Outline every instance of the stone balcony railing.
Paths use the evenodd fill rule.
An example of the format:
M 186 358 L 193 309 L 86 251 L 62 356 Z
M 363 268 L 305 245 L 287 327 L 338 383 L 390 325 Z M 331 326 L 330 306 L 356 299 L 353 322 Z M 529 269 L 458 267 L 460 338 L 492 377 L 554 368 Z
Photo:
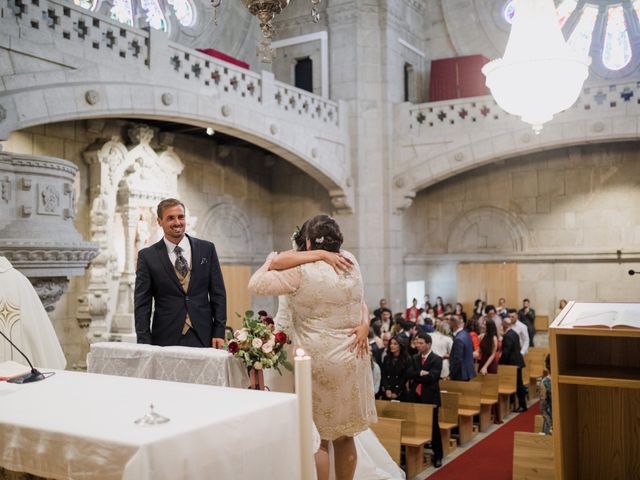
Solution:
M 0 4 L 5 20 L 1 23 L 4 34 L 30 40 L 36 43 L 53 43 L 58 54 L 75 56 L 89 61 L 114 63 L 123 68 L 148 69 L 152 60 L 150 50 L 151 36 L 148 29 L 136 29 L 96 14 L 63 0 L 0 0 Z M 263 102 L 261 74 L 241 68 L 192 49 L 173 42 L 168 42 L 168 51 L 163 51 L 167 61 L 178 78 L 196 83 L 202 87 L 218 88 L 222 93 L 241 97 L 250 102 Z M 339 104 L 276 80 L 273 90 L 273 98 L 278 106 L 285 111 L 294 112 L 301 117 L 335 125 L 339 122 Z M 12 16 L 15 22 L 9 22 Z
M 400 209 L 409 207 L 417 191 L 455 175 L 494 161 L 537 151 L 589 143 L 631 140 L 640 138 L 640 81 L 629 81 L 615 84 L 585 86 L 575 104 L 544 125 L 542 132 L 536 135 L 528 124 L 518 118 L 503 111 L 490 96 L 477 97 L 419 104 L 402 103 L 396 107 L 395 139 L 396 155 L 394 182 L 396 207 Z

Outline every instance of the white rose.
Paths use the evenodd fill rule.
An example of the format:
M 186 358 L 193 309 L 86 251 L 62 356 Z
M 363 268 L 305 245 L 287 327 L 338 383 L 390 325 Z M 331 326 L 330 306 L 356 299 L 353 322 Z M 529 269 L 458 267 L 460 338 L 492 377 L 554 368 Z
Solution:
M 236 331 L 235 335 L 237 339 L 239 342 L 243 342 L 247 340 L 248 336 L 248 332 L 246 328 L 239 329 L 241 330 Z
M 268 353 L 272 352 L 273 348 L 273 344 L 269 343 L 271 342 L 267 342 L 262 345 L 262 350 L 263 352 L 268 354 Z
M 254 338 L 252 342 L 252 345 L 253 347 L 258 349 L 262 347 L 263 343 L 261 339 L 259 338 Z
M 258 361 L 257 361 L 253 364 L 253 368 L 257 370 L 261 370 L 263 367 L 262 363 Z

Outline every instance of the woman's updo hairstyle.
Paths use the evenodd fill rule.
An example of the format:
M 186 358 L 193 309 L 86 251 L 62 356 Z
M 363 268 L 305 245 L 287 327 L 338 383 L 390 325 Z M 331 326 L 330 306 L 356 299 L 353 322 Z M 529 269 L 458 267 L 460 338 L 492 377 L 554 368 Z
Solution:
M 339 252 L 343 241 L 343 237 L 337 222 L 330 216 L 322 214 L 314 217 L 309 220 L 306 226 L 306 238 L 310 239 L 311 250 L 317 250 L 321 249 L 332 252 Z

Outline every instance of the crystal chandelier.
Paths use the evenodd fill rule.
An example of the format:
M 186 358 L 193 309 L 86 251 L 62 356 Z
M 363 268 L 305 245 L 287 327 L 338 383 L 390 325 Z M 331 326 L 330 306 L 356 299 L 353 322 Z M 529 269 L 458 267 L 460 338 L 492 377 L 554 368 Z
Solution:
M 276 16 L 282 12 L 289 4 L 291 0 L 241 0 L 250 13 L 259 19 L 263 37 L 257 48 L 257 54 L 260 58 L 262 63 L 271 63 L 275 55 L 271 46 L 271 42 L 275 31 L 272 22 Z M 310 0 L 311 4 L 311 15 L 314 23 L 318 23 L 320 16 L 318 8 L 322 0 Z M 211 4 L 214 9 L 214 21 L 217 17 L 217 9 L 221 4 L 222 0 L 211 0 Z
M 588 75 L 590 60 L 589 56 L 576 54 L 565 42 L 555 10 L 553 0 L 515 0 L 515 13 L 509 37 L 503 58 L 488 63 L 481 69 L 486 78 L 486 83 L 498 105 L 507 112 L 520 117 L 525 122 L 531 124 L 536 133 L 540 132 L 544 123 L 551 120 L 554 115 L 568 108 L 575 102 Z

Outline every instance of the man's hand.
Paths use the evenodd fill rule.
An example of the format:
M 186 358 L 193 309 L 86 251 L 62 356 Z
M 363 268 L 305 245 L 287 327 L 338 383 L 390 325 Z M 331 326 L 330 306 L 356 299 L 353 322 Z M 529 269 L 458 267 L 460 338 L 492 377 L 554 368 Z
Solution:
M 351 336 L 355 335 L 355 338 L 353 342 L 350 347 L 350 351 L 353 352 L 355 351 L 357 357 L 362 358 L 369 354 L 369 347 L 368 340 L 369 326 L 363 323 L 355 328 L 347 335 Z
M 222 349 L 224 346 L 224 339 L 222 338 L 212 338 L 212 347 L 216 349 Z
M 325 251 L 321 249 L 322 255 L 322 259 L 327 263 L 332 266 L 338 275 L 350 271 L 353 265 L 350 260 L 339 253 Z

